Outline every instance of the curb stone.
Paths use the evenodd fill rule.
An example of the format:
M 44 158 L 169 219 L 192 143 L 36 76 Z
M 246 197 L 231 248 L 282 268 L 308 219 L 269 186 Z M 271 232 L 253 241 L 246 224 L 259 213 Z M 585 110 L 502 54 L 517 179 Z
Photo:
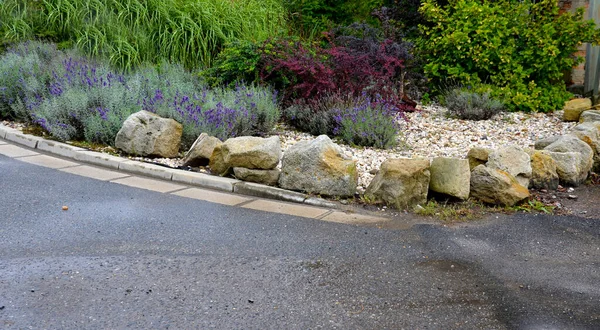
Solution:
M 189 185 L 245 195 L 309 205 L 330 209 L 326 214 L 343 208 L 341 206 L 321 198 L 314 197 L 301 193 L 255 183 L 245 182 L 236 179 L 214 176 L 202 173 L 179 170 L 127 159 L 89 150 L 64 143 L 24 134 L 18 130 L 0 124 L 0 138 L 34 149 L 38 149 L 51 154 L 102 167 L 116 169 L 127 172 Z M 380 221 L 386 221 L 390 219 L 372 216 Z

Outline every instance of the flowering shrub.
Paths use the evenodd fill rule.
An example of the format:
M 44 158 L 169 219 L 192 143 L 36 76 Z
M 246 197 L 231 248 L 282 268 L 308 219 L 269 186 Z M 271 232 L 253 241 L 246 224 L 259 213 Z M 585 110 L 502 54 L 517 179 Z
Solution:
M 233 136 L 263 134 L 272 129 L 279 116 L 275 94 L 268 89 L 241 85 L 233 89 L 208 89 L 180 66 L 163 64 L 158 68 L 147 68 L 133 74 L 117 74 L 107 66 L 76 55 L 58 51 L 50 46 L 38 43 L 21 44 L 0 57 L 0 109 L 5 109 L 0 115 L 7 118 L 24 120 L 39 125 L 58 140 L 85 139 L 91 142 L 100 142 L 112 145 L 116 135 L 124 120 L 131 114 L 143 109 L 154 112 L 164 117 L 175 119 L 183 125 L 182 145 L 188 148 L 202 131 L 223 139 Z

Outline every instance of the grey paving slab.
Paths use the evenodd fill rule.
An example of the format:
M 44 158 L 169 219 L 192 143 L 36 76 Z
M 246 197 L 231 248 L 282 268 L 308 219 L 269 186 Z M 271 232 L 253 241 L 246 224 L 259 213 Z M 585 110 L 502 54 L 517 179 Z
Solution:
M 86 151 L 86 149 L 81 148 L 73 146 L 68 144 L 55 141 L 47 140 L 40 140 L 37 145 L 37 149 L 48 152 L 54 154 L 69 158 L 75 158 L 76 152 Z
M 241 181 L 229 178 L 225 178 L 201 173 L 185 171 L 181 170 L 173 170 L 172 175 L 172 181 L 201 186 L 207 188 L 225 191 L 228 192 L 234 192 L 234 185 L 241 183 Z
M 2 154 L 6 156 L 16 158 L 14 157 L 19 157 L 37 155 L 38 153 L 33 151 L 10 144 L 0 145 L 0 154 Z
M 133 176 L 124 178 L 112 180 L 110 182 L 121 184 L 128 186 L 164 193 L 171 192 L 183 189 L 187 187 L 183 185 L 179 185 L 158 180 Z
M 88 151 L 80 151 L 75 154 L 75 160 L 102 166 L 117 169 L 119 168 L 119 164 L 127 160 L 119 157 L 106 154 L 98 152 Z
M 119 170 L 137 174 L 140 174 L 153 177 L 167 180 L 171 180 L 172 175 L 174 170 L 169 168 L 160 166 L 137 161 L 127 160 L 119 163 Z
M 30 148 L 36 148 L 37 145 L 39 141 L 43 140 L 42 138 L 13 131 L 14 132 L 7 132 L 4 138 L 9 141 L 15 142 L 22 145 L 26 146 Z
M 330 211 L 327 209 L 319 208 L 308 206 L 291 204 L 273 201 L 265 200 L 257 200 L 241 206 L 241 207 L 251 209 L 270 212 L 279 213 L 298 216 L 310 218 L 317 218 Z
M 107 181 L 130 176 L 129 174 L 124 173 L 116 171 L 108 170 L 86 165 L 80 166 L 61 169 L 61 171 L 82 176 L 104 181 Z
M 40 155 L 37 155 L 19 158 L 19 160 L 32 164 L 46 167 L 55 169 L 76 166 L 81 164 L 74 162 L 46 155 Z
M 195 188 L 190 188 L 172 193 L 174 195 L 196 199 L 210 202 L 233 206 L 239 204 L 252 200 L 249 198 L 237 195 L 222 193 L 210 190 Z

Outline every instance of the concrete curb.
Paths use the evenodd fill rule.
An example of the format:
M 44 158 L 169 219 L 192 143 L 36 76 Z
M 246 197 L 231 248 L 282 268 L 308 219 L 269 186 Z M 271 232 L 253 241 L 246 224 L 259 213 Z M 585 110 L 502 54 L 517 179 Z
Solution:
M 80 162 L 118 170 L 125 172 L 174 182 L 187 184 L 193 186 L 250 196 L 304 204 L 332 209 L 342 209 L 339 205 L 321 198 L 314 197 L 301 193 L 255 183 L 245 182 L 236 179 L 220 177 L 202 173 L 185 171 L 122 158 L 73 146 L 68 144 L 24 134 L 18 130 L 0 124 L 0 138 L 34 149 L 38 149 L 45 152 L 66 158 L 73 159 Z

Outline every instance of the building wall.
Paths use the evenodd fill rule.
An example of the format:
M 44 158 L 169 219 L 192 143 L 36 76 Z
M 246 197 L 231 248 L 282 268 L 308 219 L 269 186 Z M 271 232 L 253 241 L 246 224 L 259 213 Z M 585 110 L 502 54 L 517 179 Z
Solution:
M 589 0 L 568 0 L 566 1 L 558 1 L 559 6 L 562 12 L 575 12 L 576 9 L 582 7 L 586 8 L 586 15 L 583 17 L 587 18 L 588 16 L 587 9 L 589 5 Z M 577 66 L 573 68 L 572 72 L 566 78 L 568 85 L 584 85 L 585 69 L 585 63 L 582 63 Z M 579 47 L 579 51 L 574 55 L 580 56 L 585 58 L 586 52 L 586 44 L 584 44 Z

